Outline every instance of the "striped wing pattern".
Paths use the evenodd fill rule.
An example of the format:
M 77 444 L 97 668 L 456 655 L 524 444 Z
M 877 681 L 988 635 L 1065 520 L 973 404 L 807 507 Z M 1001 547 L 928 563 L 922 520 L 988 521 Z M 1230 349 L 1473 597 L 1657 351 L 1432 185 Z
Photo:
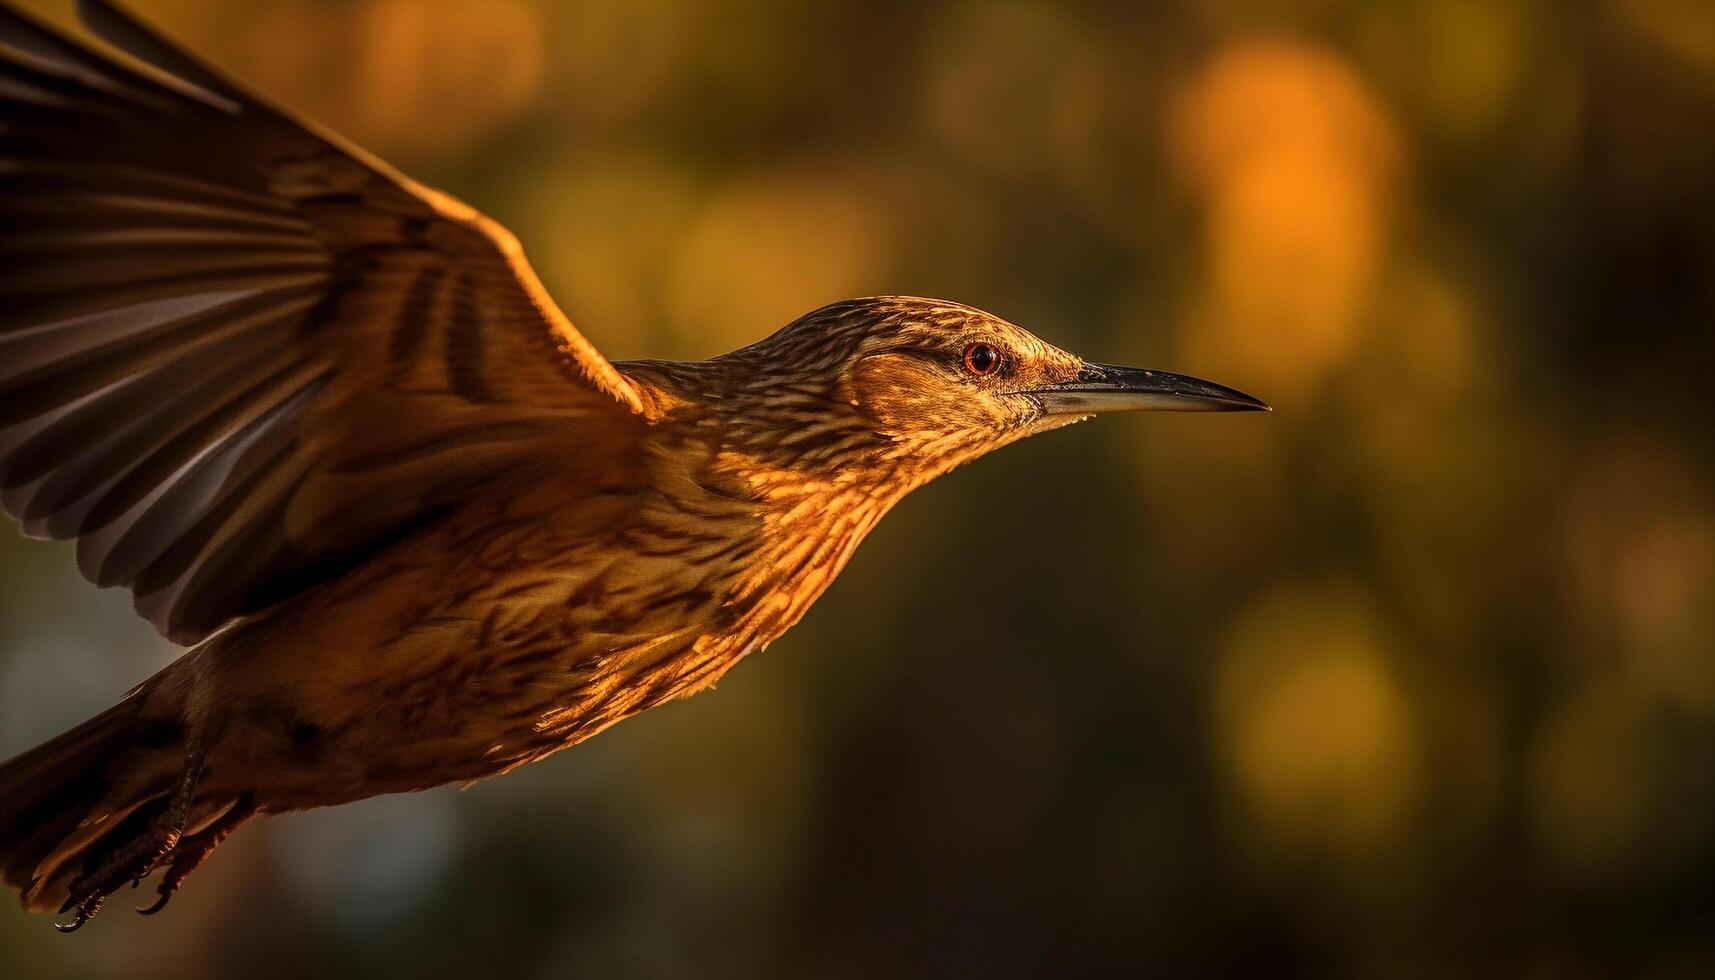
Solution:
M 76 540 L 79 568 L 94 583 L 130 587 L 140 612 L 177 642 L 194 642 L 231 620 L 327 579 L 474 495 L 535 467 L 568 427 L 628 424 L 638 419 L 638 394 L 553 305 L 506 231 L 452 198 L 424 188 L 224 79 L 105 2 L 84 1 L 79 10 L 94 32 L 147 66 L 133 69 L 0 5 L 0 501 L 31 535 Z

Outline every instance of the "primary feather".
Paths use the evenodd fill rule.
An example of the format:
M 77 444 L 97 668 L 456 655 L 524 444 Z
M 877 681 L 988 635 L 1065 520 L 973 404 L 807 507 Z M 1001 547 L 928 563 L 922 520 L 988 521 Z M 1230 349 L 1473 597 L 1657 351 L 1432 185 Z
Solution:
M 78 539 L 79 567 L 92 582 L 132 588 L 140 611 L 175 641 L 194 642 L 228 622 L 333 576 L 388 539 L 550 458 L 576 459 L 575 419 L 633 415 L 643 408 L 631 383 L 585 341 L 544 293 L 512 236 L 462 203 L 419 185 L 218 75 L 104 2 L 85 2 L 81 13 L 97 34 L 157 71 L 128 68 L 10 10 L 0 11 L 0 314 L 0 503 L 34 535 Z

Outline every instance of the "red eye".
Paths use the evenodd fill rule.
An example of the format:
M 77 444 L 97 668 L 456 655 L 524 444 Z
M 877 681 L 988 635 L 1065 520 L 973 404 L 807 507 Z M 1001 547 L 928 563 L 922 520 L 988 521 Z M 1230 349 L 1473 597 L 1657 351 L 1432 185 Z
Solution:
M 968 347 L 964 355 L 964 365 L 967 371 L 976 376 L 988 376 L 996 372 L 1001 364 L 1001 355 L 995 348 L 987 344 L 977 343 Z

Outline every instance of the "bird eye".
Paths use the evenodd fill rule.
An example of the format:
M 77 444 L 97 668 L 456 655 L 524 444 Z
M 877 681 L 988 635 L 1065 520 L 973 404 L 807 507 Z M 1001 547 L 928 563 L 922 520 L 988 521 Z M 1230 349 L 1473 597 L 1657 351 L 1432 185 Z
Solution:
M 983 343 L 976 343 L 968 347 L 964 355 L 964 368 L 974 376 L 988 376 L 996 372 L 1001 365 L 1001 355 L 994 347 Z

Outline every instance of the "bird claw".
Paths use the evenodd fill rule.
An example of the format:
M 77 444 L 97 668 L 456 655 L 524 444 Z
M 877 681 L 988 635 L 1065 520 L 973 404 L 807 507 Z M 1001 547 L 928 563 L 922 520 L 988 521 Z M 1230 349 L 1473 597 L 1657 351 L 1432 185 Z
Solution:
M 178 842 L 178 832 L 166 829 L 143 835 L 109 856 L 93 871 L 75 880 L 70 887 L 70 895 L 60 909 L 61 914 L 71 911 L 75 918 L 69 923 L 55 925 L 62 934 L 76 931 L 99 912 L 106 897 L 123 887 L 125 881 L 130 879 L 133 889 L 172 853 Z
M 180 841 L 171 855 L 171 863 L 157 889 L 158 899 L 148 907 L 138 907 L 135 911 L 142 915 L 154 915 L 166 907 L 179 888 L 232 832 L 255 812 L 254 802 L 247 796 L 242 798 L 211 826 Z
M 78 931 L 100 910 L 103 900 L 102 895 L 91 895 L 79 899 L 75 896 L 69 899 L 58 911 L 62 914 L 75 908 L 73 920 L 68 923 L 54 923 L 55 929 L 62 934 L 68 934 Z
M 176 889 L 168 887 L 164 881 L 158 892 L 158 899 L 150 905 L 134 908 L 139 915 L 149 916 L 155 915 L 166 907 L 175 893 Z
M 175 871 L 182 862 L 175 854 L 179 848 L 202 764 L 201 753 L 188 753 L 186 770 L 165 806 L 139 834 L 109 850 L 90 865 L 84 873 L 72 881 L 68 889 L 69 895 L 59 913 L 73 912 L 73 921 L 55 926 L 62 933 L 75 932 L 99 912 L 106 897 L 121 889 L 128 880 L 134 889 L 156 869 L 171 861 Z M 179 875 L 173 886 L 184 879 Z

